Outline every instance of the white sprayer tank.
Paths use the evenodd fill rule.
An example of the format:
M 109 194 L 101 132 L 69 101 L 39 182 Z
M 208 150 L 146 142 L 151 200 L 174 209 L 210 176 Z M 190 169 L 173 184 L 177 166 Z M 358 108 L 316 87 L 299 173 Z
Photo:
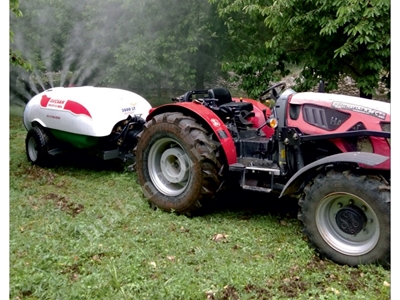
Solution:
M 111 132 L 116 123 L 126 119 L 129 115 L 134 116 L 139 115 L 145 120 L 151 108 L 150 103 L 138 94 L 129 91 L 113 88 L 85 86 L 83 87 L 60 87 L 52 88 L 34 96 L 27 104 L 24 111 L 24 121 L 25 127 L 29 130 L 34 122 L 38 122 L 44 127 L 63 131 L 78 134 L 96 137 L 108 136 Z

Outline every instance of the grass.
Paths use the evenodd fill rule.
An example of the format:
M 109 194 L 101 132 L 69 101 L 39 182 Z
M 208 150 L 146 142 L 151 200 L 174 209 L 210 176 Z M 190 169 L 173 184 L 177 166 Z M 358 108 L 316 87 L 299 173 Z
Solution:
M 88 157 L 66 156 L 54 168 L 42 169 L 27 162 L 24 143 L 26 132 L 21 119 L 23 109 L 12 107 L 10 111 L 10 180 L 9 299 L 223 299 L 390 299 L 390 270 L 372 265 L 355 268 L 338 265 L 326 260 L 321 260 L 309 246 L 301 233 L 301 225 L 296 218 L 296 206 L 288 202 L 278 202 L 267 195 L 247 194 L 241 199 L 220 199 L 208 214 L 193 218 L 151 210 L 146 202 L 136 181 L 136 174 L 127 171 L 117 162 L 99 162 Z

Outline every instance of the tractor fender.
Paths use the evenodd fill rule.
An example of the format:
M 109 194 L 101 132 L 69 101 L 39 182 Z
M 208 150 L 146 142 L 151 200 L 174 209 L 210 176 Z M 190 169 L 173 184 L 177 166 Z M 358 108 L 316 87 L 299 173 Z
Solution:
M 184 102 L 180 103 L 165 104 L 149 110 L 149 114 L 146 119 L 147 122 L 152 119 L 156 115 L 167 112 L 180 112 L 192 116 L 198 120 L 201 119 L 200 123 L 208 126 L 215 134 L 219 141 L 221 147 L 222 147 L 229 165 L 237 162 L 236 148 L 232 137 L 228 129 L 223 122 L 213 111 L 197 102 Z
M 322 166 L 334 163 L 352 163 L 357 164 L 361 167 L 370 167 L 378 165 L 384 162 L 389 159 L 389 157 L 374 153 L 364 152 L 347 152 L 329 156 L 318 160 L 314 162 L 307 165 L 295 173 L 289 180 L 284 187 L 279 197 L 286 195 L 298 192 L 302 185 L 306 180 L 308 176 L 312 175 L 316 170 L 318 168 Z

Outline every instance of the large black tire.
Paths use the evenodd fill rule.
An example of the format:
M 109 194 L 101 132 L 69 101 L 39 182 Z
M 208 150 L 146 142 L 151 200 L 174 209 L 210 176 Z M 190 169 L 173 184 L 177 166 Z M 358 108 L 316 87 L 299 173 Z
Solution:
M 139 181 L 145 196 L 153 208 L 159 208 L 166 211 L 173 211 L 180 214 L 192 215 L 208 201 L 214 198 L 221 184 L 222 159 L 219 155 L 220 150 L 216 142 L 211 139 L 209 132 L 192 118 L 181 113 L 165 113 L 156 116 L 144 125 L 143 131 L 139 136 L 136 151 L 136 167 Z
M 343 171 L 332 170 L 325 174 L 320 174 L 304 188 L 304 195 L 299 202 L 300 208 L 298 217 L 302 222 L 304 226 L 303 230 L 312 246 L 320 253 L 322 257 L 327 258 L 339 264 L 354 266 L 362 264 L 378 263 L 387 267 L 390 263 L 390 187 L 388 183 L 383 177 L 376 175 L 361 174 L 351 170 Z
M 48 152 L 49 148 L 49 138 L 45 131 L 39 127 L 32 127 L 28 132 L 25 141 L 26 152 L 28 161 L 39 166 L 44 167 L 49 165 L 50 161 L 50 156 Z

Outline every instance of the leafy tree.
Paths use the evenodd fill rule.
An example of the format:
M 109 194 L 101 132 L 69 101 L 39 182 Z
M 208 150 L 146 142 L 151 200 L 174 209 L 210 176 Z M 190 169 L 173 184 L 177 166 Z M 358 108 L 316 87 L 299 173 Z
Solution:
M 27 60 L 23 58 L 20 51 L 12 49 L 11 46 L 14 41 L 14 32 L 10 29 L 9 33 L 10 47 L 9 51 L 10 71 L 10 78 L 9 76 L 10 84 L 10 92 L 11 96 L 15 94 L 19 97 L 23 96 L 19 93 L 18 94 L 16 86 L 18 75 L 18 69 L 23 70 L 24 72 L 32 70 L 32 66 Z M 11 16 L 14 16 L 16 18 L 21 18 L 23 15 L 19 7 L 19 0 L 10 0 L 10 6 Z
M 14 48 L 20 51 L 33 62 L 33 70 L 30 79 L 34 76 L 36 82 L 44 88 L 56 85 L 64 85 L 69 82 L 78 85 L 88 84 L 113 86 L 138 91 L 155 88 L 160 96 L 162 88 L 175 89 L 201 88 L 214 79 L 220 69 L 219 58 L 222 50 L 218 30 L 223 30 L 222 23 L 212 7 L 207 1 L 193 0 L 184 2 L 176 0 L 157 1 L 153 0 L 138 1 L 128 0 L 88 0 L 82 1 L 38 0 L 34 2 L 24 2 L 22 7 L 26 13 L 23 19 L 11 18 L 11 25 L 15 32 L 16 41 Z
M 21 2 L 20 9 L 25 13 L 23 18 L 10 17 L 10 26 L 13 30 L 14 34 L 14 42 L 12 45 L 13 51 L 21 53 L 30 63 L 30 68 L 26 69 L 13 65 L 10 66 L 10 88 L 11 94 L 23 100 L 29 100 L 32 95 L 52 86 L 64 85 L 65 79 L 60 73 L 62 50 L 65 46 L 69 31 L 74 21 L 75 14 L 71 13 L 74 6 L 68 6 L 68 2 L 56 0 L 54 1 L 38 0 L 34 3 L 27 1 Z
M 77 1 L 71 2 L 59 0 L 38 0 L 34 3 L 30 2 L 22 2 L 21 7 L 25 12 L 24 18 L 20 19 L 12 18 L 10 24 L 15 33 L 15 42 L 13 47 L 22 53 L 28 58 L 32 65 L 32 74 L 42 89 L 59 84 L 62 85 L 66 80 L 65 74 L 58 74 L 59 79 L 53 78 L 65 68 L 66 63 L 70 65 L 77 64 L 77 60 L 81 60 L 82 51 L 84 47 L 80 38 L 83 27 L 82 14 L 85 8 L 84 3 Z M 26 79 L 27 74 L 20 72 L 20 76 Z M 71 47 L 75 50 L 71 52 Z M 74 65 L 71 69 L 75 70 Z
M 230 77 L 232 81 L 240 82 L 239 86 L 247 92 L 249 96 L 255 98 L 268 87 L 270 80 L 279 80 L 280 77 L 287 74 L 283 64 L 280 53 L 274 53 L 266 48 L 265 44 L 272 36 L 272 31 L 265 26 L 263 15 L 256 13 L 248 13 L 244 11 L 240 1 L 231 2 L 229 6 L 227 2 L 212 1 L 217 7 L 217 9 L 224 22 L 227 31 L 223 38 L 225 52 L 221 58 L 224 71 L 233 71 L 233 76 Z
M 29 62 L 24 59 L 19 51 L 16 51 L 12 49 L 10 49 L 10 53 L 9 54 L 10 58 L 10 62 L 11 64 L 16 66 L 20 66 L 30 71 L 32 67 Z M 20 9 L 19 8 L 19 0 L 10 0 L 10 10 L 16 18 L 17 17 L 22 17 L 23 15 Z M 14 34 L 12 30 L 10 30 L 10 42 L 12 43 L 14 38 Z
M 160 92 L 161 87 L 172 87 L 176 89 L 203 88 L 207 82 L 211 81 L 215 71 L 220 69 L 218 62 L 221 44 L 217 32 L 219 19 L 207 1 L 195 0 L 186 1 L 170 0 L 161 1 L 153 0 L 133 4 L 131 0 L 123 4 L 124 12 L 120 20 L 116 35 L 124 36 L 115 53 L 115 64 L 108 74 L 107 79 L 109 83 L 120 82 L 138 88 L 142 86 L 152 87 Z
M 316 85 L 317 81 L 322 78 L 328 82 L 327 90 L 337 88 L 337 80 L 344 75 L 349 75 L 355 80 L 360 91 L 360 96 L 371 98 L 380 81 L 387 83 L 389 88 L 390 78 L 390 0 L 384 0 L 279 0 L 275 1 L 265 0 L 208 0 L 212 3 L 217 3 L 220 16 L 224 18 L 228 27 L 233 25 L 232 15 L 240 14 L 242 19 L 246 16 L 250 23 L 230 31 L 230 39 L 235 40 L 239 36 L 247 34 L 250 38 L 250 44 L 255 45 L 251 32 L 259 32 L 261 23 L 251 21 L 262 17 L 266 33 L 265 38 L 260 38 L 260 43 L 265 43 L 265 49 L 256 46 L 253 52 L 246 53 L 247 59 L 240 61 L 241 57 L 231 63 L 234 70 L 239 70 L 239 74 L 249 66 L 248 78 L 242 76 L 242 86 L 248 90 L 257 90 L 254 79 L 263 74 L 262 61 L 264 68 L 272 68 L 265 76 L 272 79 L 274 69 L 284 75 L 288 66 L 292 64 L 302 67 L 301 78 L 297 81 L 299 90 L 306 90 Z

